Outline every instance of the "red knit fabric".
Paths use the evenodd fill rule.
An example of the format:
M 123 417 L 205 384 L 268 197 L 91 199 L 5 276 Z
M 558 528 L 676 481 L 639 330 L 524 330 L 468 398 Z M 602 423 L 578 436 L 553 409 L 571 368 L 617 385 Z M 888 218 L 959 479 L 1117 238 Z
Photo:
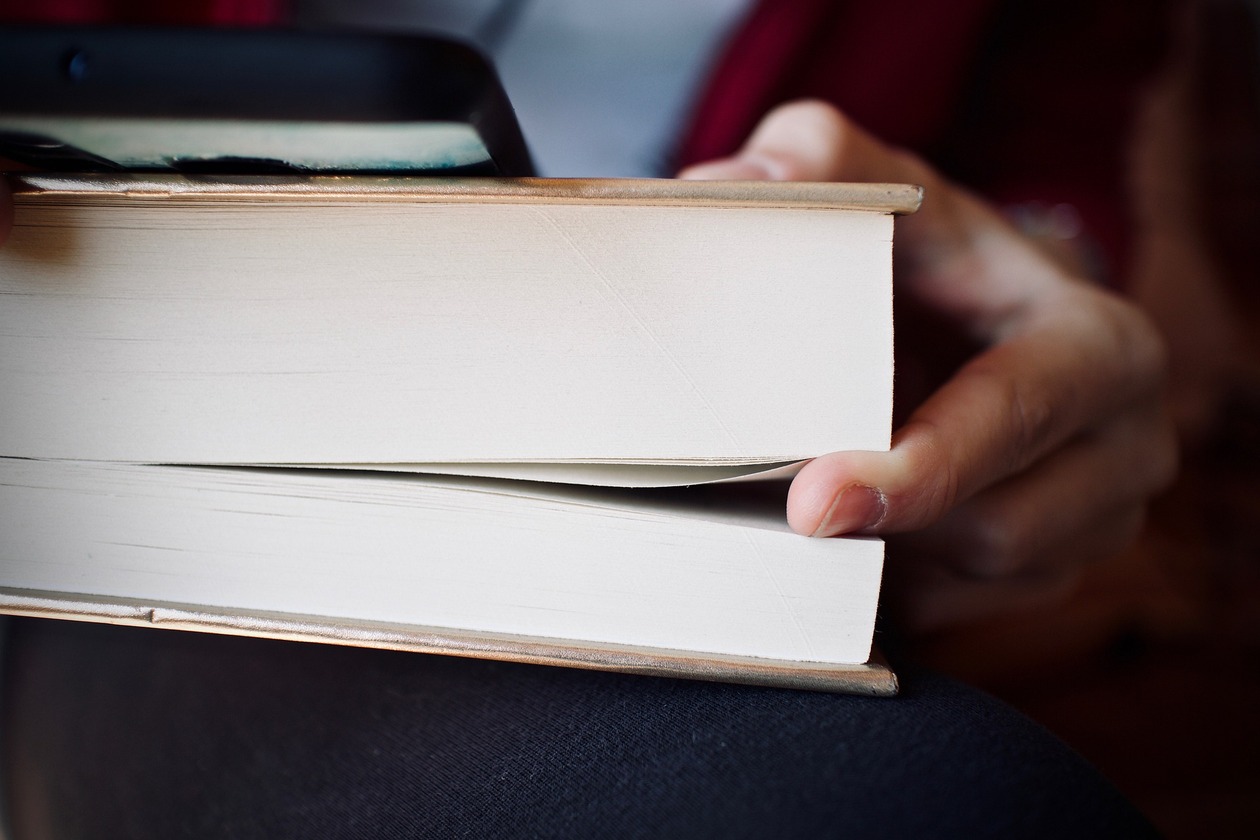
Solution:
M 8 23 L 91 24 L 109 23 L 122 24 L 184 25 L 206 24 L 252 26 L 275 24 L 284 20 L 284 0 L 38 0 L 0 0 L 0 20 Z
M 680 166 L 734 153 L 768 110 L 792 99 L 817 98 L 832 103 L 884 141 L 916 151 L 957 180 L 1000 203 L 1071 204 L 1081 215 L 1087 236 L 1098 247 L 1102 273 L 1114 281 L 1123 276 L 1129 248 L 1125 175 L 1133 112 L 1146 81 L 1165 54 L 1170 2 L 1163 0 L 951 0 L 932 3 L 917 0 L 761 0 L 719 60 L 679 146 L 676 160 Z
M 959 96 L 965 73 L 998 0 L 953 0 L 947 3 L 924 3 L 919 0 L 761 0 L 715 67 L 706 93 L 698 103 L 677 157 L 681 165 L 731 154 L 768 110 L 786 101 L 804 97 L 820 98 L 842 107 L 850 117 L 890 143 L 920 149 L 935 140 Z
M 831 102 L 885 141 L 917 151 L 959 181 L 1000 202 L 1071 203 L 1080 213 L 1090 236 L 1100 246 L 1113 277 L 1121 275 L 1128 246 L 1124 176 L 1132 111 L 1145 80 L 1162 56 L 1170 0 L 825 0 L 759 0 L 716 64 L 679 145 L 676 160 L 679 166 L 733 153 L 771 107 L 807 96 Z M 0 22 L 40 22 L 265 25 L 285 22 L 285 0 L 0 0 Z

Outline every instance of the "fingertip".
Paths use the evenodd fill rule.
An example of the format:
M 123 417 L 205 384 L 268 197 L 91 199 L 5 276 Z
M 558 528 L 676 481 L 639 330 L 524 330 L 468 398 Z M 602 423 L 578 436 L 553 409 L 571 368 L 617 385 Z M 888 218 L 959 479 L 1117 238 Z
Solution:
M 687 167 L 678 174 L 678 179 L 691 180 L 775 180 L 774 175 L 764 163 L 756 159 L 740 156 L 707 162 Z
M 731 157 L 690 167 L 679 174 L 679 178 L 706 179 L 800 181 L 822 181 L 844 179 L 853 138 L 862 133 L 833 105 L 817 100 L 799 100 L 776 107 L 763 118 L 738 152 Z
M 871 532 L 878 529 L 887 517 L 888 497 L 876 484 L 859 477 L 870 470 L 861 470 L 862 453 L 836 453 L 813 460 L 803 468 L 790 486 L 787 503 L 787 515 L 789 526 L 798 533 L 809 536 L 822 537 Z

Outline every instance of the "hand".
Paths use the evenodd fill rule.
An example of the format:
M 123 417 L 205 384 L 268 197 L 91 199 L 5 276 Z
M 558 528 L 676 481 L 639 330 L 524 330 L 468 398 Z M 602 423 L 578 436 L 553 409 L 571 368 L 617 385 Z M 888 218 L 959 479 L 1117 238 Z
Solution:
M 916 183 L 926 187 L 921 211 L 897 222 L 894 265 L 898 312 L 898 414 L 906 416 L 893 435 L 891 452 L 837 452 L 817 458 L 804 467 L 792 484 L 787 503 L 788 521 L 797 532 L 821 537 L 857 533 L 889 536 L 885 607 L 906 631 L 929 630 L 1006 606 L 1043 600 L 1066 591 L 1086 563 L 1117 553 L 1137 535 L 1148 498 L 1172 480 L 1176 458 L 1173 429 L 1162 408 L 1164 348 L 1152 325 L 1134 306 L 1081 280 L 1006 223 L 996 211 L 906 153 L 884 146 L 825 104 L 806 102 L 787 105 L 769 114 L 736 156 L 688 168 L 679 177 L 715 179 L 836 180 Z M 905 373 L 918 374 L 947 347 L 937 335 L 907 328 L 903 308 L 944 324 L 972 350 L 923 393 L 907 393 Z

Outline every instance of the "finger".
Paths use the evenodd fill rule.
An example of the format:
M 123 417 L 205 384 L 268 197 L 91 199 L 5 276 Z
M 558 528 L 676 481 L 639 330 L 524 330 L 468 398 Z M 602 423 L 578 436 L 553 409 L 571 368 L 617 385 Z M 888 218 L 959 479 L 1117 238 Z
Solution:
M 1129 546 L 1140 531 L 1144 521 L 1144 511 L 1140 506 L 1101 513 L 1092 526 L 1072 535 L 1054 547 L 1055 561 L 1037 564 L 1037 568 L 1017 575 L 995 579 L 960 576 L 922 556 L 917 549 L 904 550 L 898 538 L 890 541 L 882 599 L 886 614 L 900 630 L 911 633 L 930 632 L 963 622 L 1060 602 L 1075 590 L 1086 569 L 1104 559 L 1114 556 Z
M 681 178 L 712 179 L 729 177 L 729 173 L 743 172 L 754 179 L 810 181 L 905 181 L 921 184 L 920 178 L 935 179 L 929 168 L 912 156 L 889 149 L 828 104 L 814 101 L 799 101 L 780 106 L 765 116 L 739 151 L 731 157 L 692 166 L 679 174 Z
M 1025 469 L 1072 438 L 1130 406 L 1143 405 L 1152 418 L 1164 423 L 1156 399 L 1162 381 L 1163 353 L 1158 337 L 1136 310 L 1084 287 L 1072 286 L 1044 321 L 977 356 L 918 408 L 894 436 L 889 453 L 843 452 L 820 456 L 805 466 L 794 480 L 788 499 L 788 521 L 797 532 L 819 536 L 858 532 L 892 533 L 924 528 L 984 488 Z
M 974 322 L 989 334 L 1000 328 L 1003 317 L 1015 317 L 1035 299 L 1036 293 L 1051 290 L 1061 281 L 1041 250 L 1021 239 L 1000 215 L 962 189 L 952 184 L 912 154 L 884 145 L 826 103 L 806 101 L 781 106 L 766 116 L 739 152 L 729 158 L 693 166 L 680 173 L 680 177 L 699 179 L 758 179 L 816 181 L 866 181 L 912 183 L 925 187 L 923 204 L 915 214 L 899 219 L 895 241 L 899 289 L 929 299 L 932 305 L 959 320 Z
M 884 615 L 899 632 L 912 635 L 934 632 L 963 623 L 991 617 L 1004 612 L 1016 612 L 1063 601 L 1076 590 L 1083 572 L 1078 567 L 1057 575 L 997 581 L 981 581 L 957 579 L 938 574 L 905 575 L 887 565 L 881 603 Z
M 927 526 L 958 502 L 1030 464 L 1140 393 L 1157 388 L 1162 376 L 1163 350 L 1153 328 L 1130 306 L 1072 281 L 985 205 L 943 179 L 913 156 L 887 148 L 821 103 L 795 103 L 770 113 L 735 158 L 687 171 L 693 178 L 752 171 L 768 178 L 911 181 L 925 185 L 925 199 L 920 212 L 898 224 L 896 287 L 958 322 L 975 341 L 998 345 L 975 359 L 921 407 L 895 437 L 890 454 L 838 453 L 811 461 L 794 481 L 788 504 L 788 520 L 799 532 L 823 536 L 862 530 L 886 533 Z
M 1112 422 L 1104 431 L 1080 438 L 1027 471 L 990 488 L 956 508 L 934 526 L 907 536 L 898 542 L 903 548 L 912 548 L 963 577 L 991 579 L 1052 571 L 1053 564 L 1072 561 L 1062 548 L 1078 534 L 1096 530 L 1109 521 L 1099 511 L 1127 512 L 1141 508 L 1146 499 L 1169 484 L 1176 470 L 1176 446 L 1170 426 L 1144 408 Z M 1122 515 L 1113 523 L 1122 547 L 1133 534 L 1124 532 Z

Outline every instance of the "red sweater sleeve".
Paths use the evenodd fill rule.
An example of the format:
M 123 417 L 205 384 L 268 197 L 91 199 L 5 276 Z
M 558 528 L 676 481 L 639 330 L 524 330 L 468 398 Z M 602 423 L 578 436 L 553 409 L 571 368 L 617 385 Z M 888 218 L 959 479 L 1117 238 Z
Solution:
M 769 109 L 791 99 L 810 97 L 830 101 L 886 141 L 915 150 L 957 180 L 1001 203 L 1070 203 L 1081 213 L 1088 236 L 1100 245 L 1111 274 L 1120 275 L 1128 249 L 1129 229 L 1124 192 L 1127 148 L 1133 111 L 1145 80 L 1163 57 L 1168 0 L 815 0 L 760 0 L 717 64 L 679 145 L 679 165 L 732 153 Z M 0 21 L 37 22 L 263 25 L 284 21 L 286 0 L 42 0 L 0 0 Z
M 831 102 L 885 141 L 914 150 L 956 180 L 1000 203 L 1067 203 L 1075 206 L 1113 277 L 1121 275 L 1128 250 L 1129 230 L 1125 192 L 1126 157 L 1134 109 L 1147 79 L 1162 60 L 1169 17 L 1167 0 L 881 0 L 761 0 L 718 62 L 679 149 L 679 165 L 729 154 L 739 146 L 763 114 L 777 104 L 806 96 Z
M 133 0 L 0 0 L 0 21 L 8 23 L 40 23 L 95 24 L 99 23 L 169 25 L 263 25 L 274 24 L 284 19 L 284 0 Z

